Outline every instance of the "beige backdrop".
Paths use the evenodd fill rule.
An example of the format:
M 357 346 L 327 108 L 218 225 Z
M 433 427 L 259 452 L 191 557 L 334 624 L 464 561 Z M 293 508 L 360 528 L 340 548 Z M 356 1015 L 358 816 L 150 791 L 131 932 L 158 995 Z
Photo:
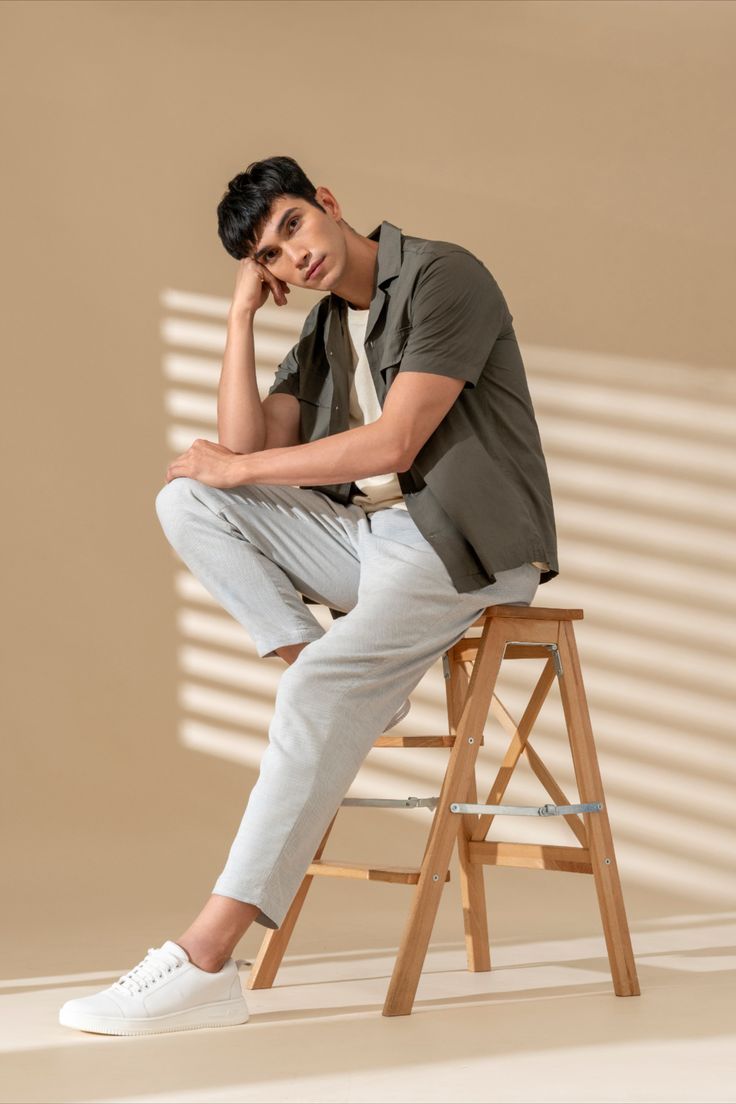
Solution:
M 281 660 L 256 660 L 248 636 L 207 599 L 165 543 L 153 506 L 169 460 L 199 435 L 214 439 L 213 402 L 235 265 L 217 239 L 215 207 L 230 178 L 254 159 L 287 152 L 340 199 L 349 222 L 365 234 L 385 217 L 411 234 L 460 242 L 483 258 L 507 295 L 522 348 L 556 498 L 561 575 L 538 592 L 536 604 L 582 606 L 587 616 L 577 629 L 631 925 L 733 909 L 733 562 L 734 363 L 732 202 L 735 189 L 732 121 L 734 6 L 729 3 L 424 3 L 42 2 L 0 6 L 3 122 L 4 483 L 3 786 L 4 885 L 2 967 L 5 978 L 122 969 L 183 928 L 218 874 L 257 771 Z M 601 934 L 592 881 L 573 876 L 490 870 L 491 929 L 496 940 Z M 294 953 L 397 945 L 410 901 L 406 888 L 317 884 L 292 943 Z M 418 862 L 430 818 L 425 814 L 345 811 L 328 855 Z M 352 793 L 433 792 L 443 761 L 375 752 Z M 259 377 L 264 390 L 315 297 L 294 291 L 286 316 L 270 306 L 258 317 Z M 440 672 L 433 670 L 416 693 L 406 732 L 442 728 Z M 457 878 L 445 894 L 435 939 L 461 941 Z M 541 722 L 540 747 L 565 772 L 557 712 Z M 504 675 L 514 707 L 533 677 Z M 242 952 L 254 954 L 264 930 L 253 927 Z

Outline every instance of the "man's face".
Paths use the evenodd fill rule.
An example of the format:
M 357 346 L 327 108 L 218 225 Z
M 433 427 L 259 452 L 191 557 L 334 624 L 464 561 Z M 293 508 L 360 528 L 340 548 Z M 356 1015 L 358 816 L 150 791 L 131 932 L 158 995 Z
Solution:
M 344 233 L 339 223 L 340 213 L 339 206 L 326 188 L 318 188 L 316 198 L 327 210 L 322 211 L 300 197 L 286 195 L 275 200 L 251 256 L 286 284 L 322 291 L 328 291 L 338 283 L 345 267 L 347 253 Z M 310 271 L 319 262 L 319 266 L 311 276 Z

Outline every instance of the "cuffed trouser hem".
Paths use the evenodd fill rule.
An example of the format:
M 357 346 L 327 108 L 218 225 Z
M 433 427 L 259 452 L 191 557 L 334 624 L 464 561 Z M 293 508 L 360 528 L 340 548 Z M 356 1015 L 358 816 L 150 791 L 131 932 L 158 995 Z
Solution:
M 258 892 L 248 895 L 239 890 L 228 889 L 224 882 L 219 878 L 212 890 L 212 893 L 241 901 L 245 903 L 253 905 L 261 910 L 255 918 L 255 922 L 271 930 L 277 930 L 283 921 L 283 917 L 280 915 L 278 923 L 274 920 L 262 910 L 260 905 L 254 898 L 258 896 Z

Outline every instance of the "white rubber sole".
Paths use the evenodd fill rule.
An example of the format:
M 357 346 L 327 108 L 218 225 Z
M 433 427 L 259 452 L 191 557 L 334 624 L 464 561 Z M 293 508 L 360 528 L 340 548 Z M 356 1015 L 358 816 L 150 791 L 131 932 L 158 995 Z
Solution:
M 62 1007 L 59 1014 L 59 1023 L 64 1026 L 90 1032 L 117 1035 L 137 1035 L 161 1033 L 202 1028 L 236 1025 L 246 1023 L 249 1018 L 249 1012 L 244 998 L 202 1005 L 169 1015 L 141 1019 L 127 1019 L 120 1017 L 101 1017 Z

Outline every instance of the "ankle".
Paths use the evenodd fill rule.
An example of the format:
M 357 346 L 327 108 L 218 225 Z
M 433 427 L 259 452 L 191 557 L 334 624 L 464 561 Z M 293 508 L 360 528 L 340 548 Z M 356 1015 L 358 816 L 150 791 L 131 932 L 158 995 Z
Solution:
M 183 948 L 192 963 L 200 969 L 213 973 L 218 973 L 231 956 L 239 940 L 260 911 L 258 906 L 216 894 L 212 894 L 199 915 L 176 942 Z
M 216 950 L 210 946 L 201 944 L 196 940 L 185 935 L 175 941 L 185 951 L 191 963 L 205 972 L 216 973 L 221 970 L 230 957 L 229 953 Z

